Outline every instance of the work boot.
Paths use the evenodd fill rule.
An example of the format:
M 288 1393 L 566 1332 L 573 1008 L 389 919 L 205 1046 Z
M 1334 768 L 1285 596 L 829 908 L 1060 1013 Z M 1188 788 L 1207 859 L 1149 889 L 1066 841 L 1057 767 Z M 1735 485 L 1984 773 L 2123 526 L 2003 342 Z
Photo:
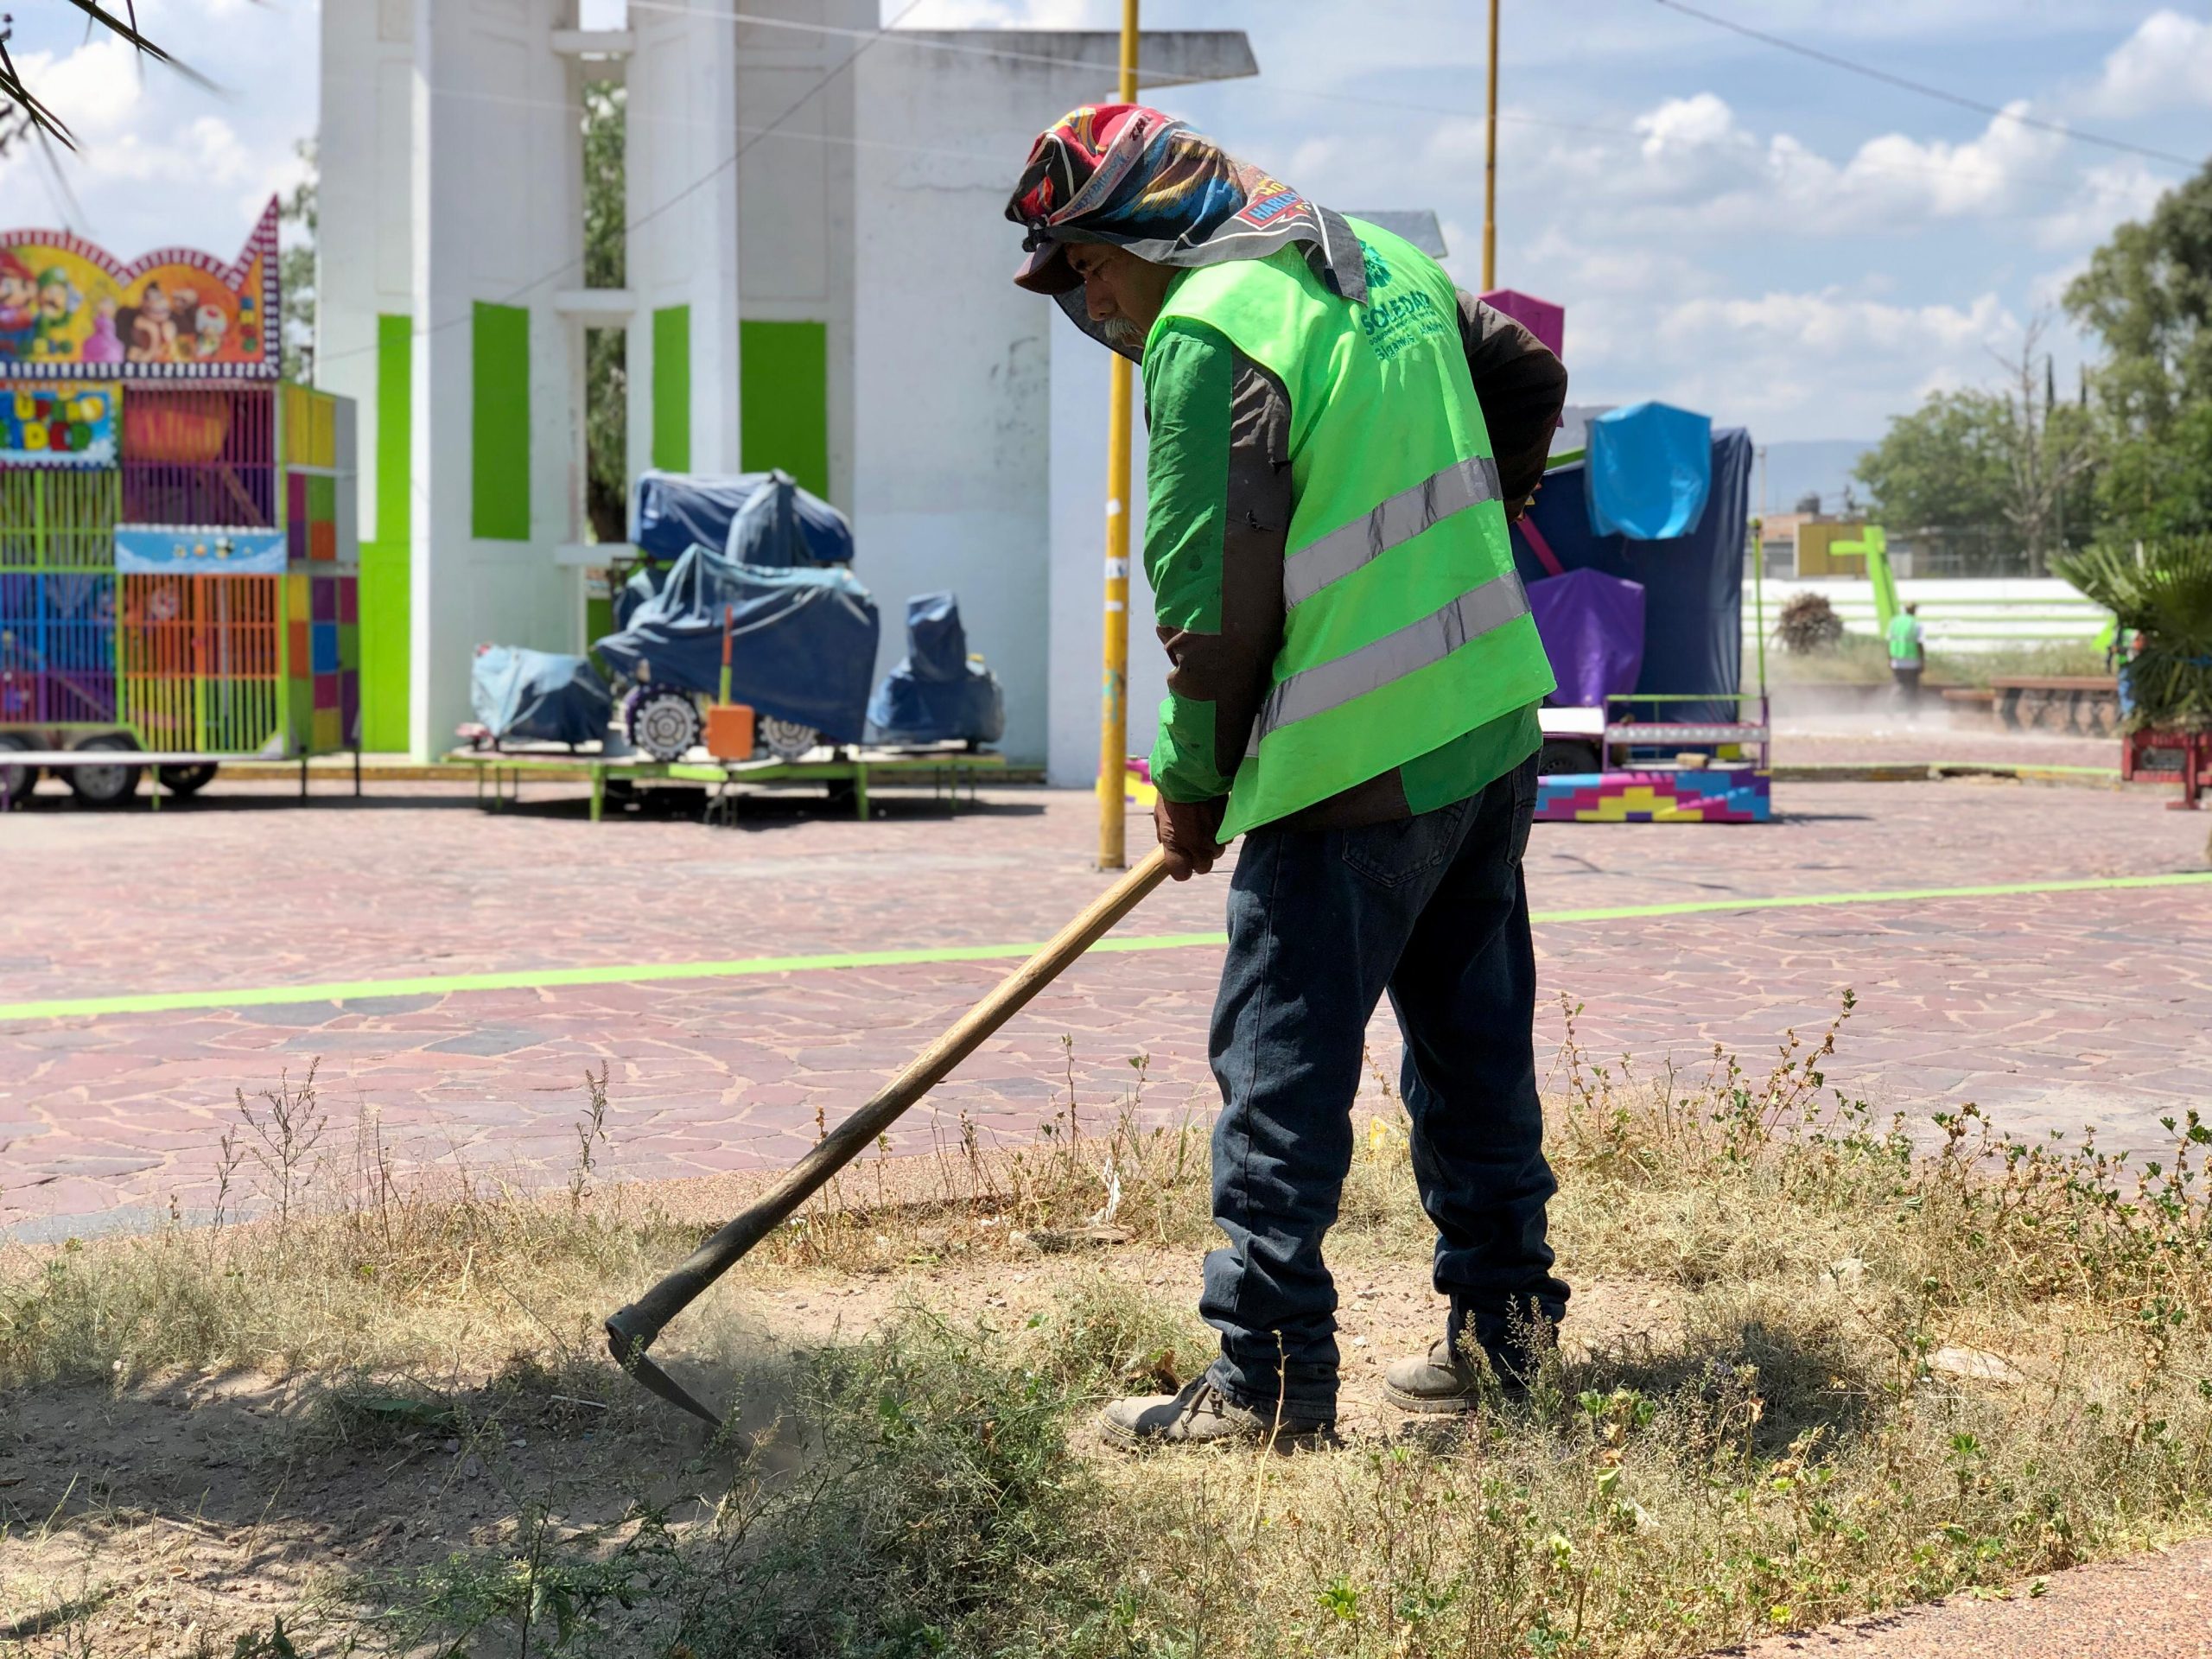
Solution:
M 1489 1397 L 1516 1402 L 1526 1399 L 1556 1340 L 1555 1327 L 1541 1317 L 1532 1328 L 1502 1334 L 1494 1345 L 1480 1345 L 1463 1324 L 1459 1341 L 1448 1337 L 1433 1341 L 1426 1353 L 1391 1363 L 1385 1373 L 1385 1395 L 1391 1404 L 1408 1412 L 1430 1414 L 1469 1411 Z
M 1139 1451 L 1173 1446 L 1223 1445 L 1271 1446 L 1279 1450 L 1333 1442 L 1333 1422 L 1295 1417 L 1287 1411 L 1261 1410 L 1238 1404 L 1202 1376 L 1173 1395 L 1128 1397 L 1112 1402 L 1102 1412 L 1099 1428 L 1106 1444 L 1124 1451 Z

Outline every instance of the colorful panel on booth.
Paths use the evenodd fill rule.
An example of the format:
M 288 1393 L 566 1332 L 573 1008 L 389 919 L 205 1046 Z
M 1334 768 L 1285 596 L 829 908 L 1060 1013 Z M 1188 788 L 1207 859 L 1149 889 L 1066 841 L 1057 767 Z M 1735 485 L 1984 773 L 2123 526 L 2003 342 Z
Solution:
M 1618 823 L 1766 823 L 1771 819 L 1770 776 L 1767 772 L 1741 767 L 1653 770 L 1548 776 L 1540 779 L 1535 818 L 1543 822 Z

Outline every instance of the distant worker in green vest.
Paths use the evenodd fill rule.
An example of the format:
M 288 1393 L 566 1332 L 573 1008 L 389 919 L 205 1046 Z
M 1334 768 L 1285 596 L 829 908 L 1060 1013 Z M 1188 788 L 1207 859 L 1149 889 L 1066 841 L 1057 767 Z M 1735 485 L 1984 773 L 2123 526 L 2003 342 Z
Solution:
M 1923 637 L 1916 603 L 1908 603 L 1891 617 L 1888 629 L 1888 648 L 1893 679 L 1902 700 L 1908 708 L 1917 706 L 1924 661 Z
M 1536 797 L 1537 705 L 1554 684 L 1511 558 L 1507 526 L 1538 486 L 1567 390 L 1560 361 L 1516 322 L 1474 302 L 1429 257 L 1382 228 L 1326 211 L 1154 109 L 1116 105 L 1074 111 L 1037 139 L 1007 213 L 1027 230 L 1020 285 L 1058 298 L 1077 326 L 1141 365 L 1148 431 L 1143 557 L 1171 672 L 1152 760 L 1157 834 L 1177 880 L 1208 873 L 1232 838 L 1243 838 L 1228 894 L 1229 944 L 1209 1044 L 1224 1105 L 1213 1136 L 1213 1216 L 1226 1242 L 1205 1259 L 1200 1310 L 1221 1339 L 1211 1369 L 1177 1394 L 1114 1402 L 1101 1429 L 1118 1446 L 1328 1439 L 1338 1412 L 1337 1294 L 1321 1251 L 1355 1148 L 1352 1114 L 1370 1017 L 1387 992 L 1405 1040 L 1402 1084 L 1419 1195 L 1437 1230 L 1434 1286 L 1450 1302 L 1440 1339 L 1387 1372 L 1388 1397 L 1408 1411 L 1460 1411 L 1494 1390 L 1524 1393 L 1549 1350 L 1569 1296 L 1547 1241 L 1547 1205 L 1557 1185 L 1545 1159 L 1533 1052 L 1535 969 L 1522 863 Z

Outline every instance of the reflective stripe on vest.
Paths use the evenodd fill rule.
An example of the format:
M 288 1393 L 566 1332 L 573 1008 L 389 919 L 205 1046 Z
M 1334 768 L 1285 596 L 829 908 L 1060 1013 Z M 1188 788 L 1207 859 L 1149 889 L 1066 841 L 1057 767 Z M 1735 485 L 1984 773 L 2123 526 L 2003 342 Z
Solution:
M 1294 607 L 1331 584 L 1356 572 L 1371 560 L 1419 535 L 1448 517 L 1501 497 L 1502 490 L 1494 459 L 1484 455 L 1461 460 L 1374 507 L 1364 518 L 1334 531 L 1287 556 L 1283 581 L 1285 607 Z
M 1292 675 L 1274 686 L 1254 723 L 1246 757 L 1258 756 L 1262 740 L 1273 732 L 1350 702 L 1447 658 L 1475 639 L 1508 625 L 1529 613 L 1528 601 L 1516 571 L 1510 569 L 1461 595 L 1447 606 L 1347 654 Z

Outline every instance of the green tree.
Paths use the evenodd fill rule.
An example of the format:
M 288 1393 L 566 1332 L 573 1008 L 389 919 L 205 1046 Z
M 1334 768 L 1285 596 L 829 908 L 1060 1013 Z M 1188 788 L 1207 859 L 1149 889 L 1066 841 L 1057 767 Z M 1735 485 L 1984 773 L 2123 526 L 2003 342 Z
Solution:
M 1901 531 L 1985 527 L 2004 522 L 2009 474 L 2010 419 L 2005 398 L 1985 390 L 1932 392 L 1916 411 L 1894 417 L 1881 442 L 1861 458 L 1853 471 L 1872 493 L 1872 511 L 1881 521 Z
M 282 298 L 281 370 L 286 380 L 312 383 L 316 310 L 318 184 L 319 175 L 315 142 L 299 140 L 295 149 L 305 168 L 301 181 L 279 201 L 280 221 L 300 231 L 301 238 L 281 249 L 277 264 Z
M 2212 532 L 2212 166 L 2163 196 L 2146 219 L 2120 226 L 2067 289 L 2064 305 L 2075 322 L 2105 353 L 2093 379 L 2107 459 L 2097 481 L 2097 513 L 2102 532 L 2130 541 Z
M 626 537 L 627 456 L 627 386 L 625 333 L 618 327 L 594 327 L 586 329 L 586 513 L 596 541 L 619 543 Z M 584 88 L 583 172 L 585 206 L 584 278 L 587 288 L 621 288 L 626 283 L 625 149 L 626 101 L 623 87 L 594 81 Z
M 2108 457 L 2096 480 L 2096 518 L 2103 534 L 2126 542 L 2212 535 L 2212 401 L 2184 405 L 2158 435 L 2126 433 L 2107 416 Z
M 2020 538 L 2033 575 L 2046 575 L 2051 557 L 2087 536 L 2091 527 L 2088 490 L 2099 454 L 2097 435 L 2087 411 L 2056 401 L 2051 359 L 2039 349 L 2044 322 L 2039 318 L 2028 324 L 2017 358 L 2005 359 L 2010 384 L 2002 398 L 2005 413 L 2003 435 L 2005 480 L 2003 519 Z
M 2101 343 L 2107 358 L 2094 378 L 2100 404 L 2121 433 L 2131 437 L 2163 437 L 2186 408 L 2212 399 L 2212 166 L 2162 197 L 2146 220 L 2122 225 L 2066 289 L 2064 306 L 2078 327 Z
M 2091 530 L 2090 480 L 2099 449 L 2093 422 L 2086 410 L 2056 402 L 2051 361 L 2039 350 L 2043 325 L 2038 320 L 2026 328 L 2017 357 L 2005 358 L 2008 384 L 2003 391 L 1968 390 L 1931 394 L 1917 411 L 1894 418 L 1882 442 L 1862 458 L 1853 473 L 1872 491 L 1875 516 L 1904 531 L 2003 529 L 2017 538 L 2034 574 L 2044 574 L 2051 556 L 2084 539 Z

